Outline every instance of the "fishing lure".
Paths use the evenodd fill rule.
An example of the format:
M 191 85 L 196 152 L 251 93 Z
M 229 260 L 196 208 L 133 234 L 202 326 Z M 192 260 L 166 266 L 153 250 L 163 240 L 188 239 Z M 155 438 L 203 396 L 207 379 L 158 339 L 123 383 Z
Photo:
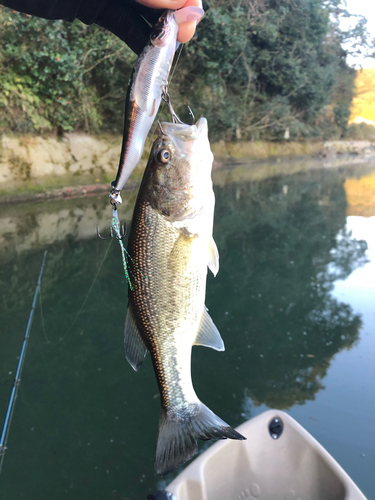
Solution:
M 176 11 L 168 10 L 161 16 L 152 31 L 149 43 L 137 58 L 129 84 L 126 98 L 124 132 L 119 165 L 116 178 L 112 183 L 112 189 L 110 195 L 111 204 L 115 206 L 122 203 L 120 192 L 141 158 L 146 138 L 158 111 L 163 94 L 167 95 L 168 78 L 177 43 L 177 36 L 179 25 L 183 23 L 201 19 L 205 12 L 200 8 L 191 6 Z
M 132 291 L 133 287 L 129 274 L 128 267 L 128 259 L 132 260 L 131 256 L 128 253 L 124 246 L 123 240 L 126 234 L 126 226 L 121 227 L 116 206 L 113 204 L 112 211 L 112 218 L 110 231 L 110 235 L 106 237 L 101 236 L 99 231 L 99 227 L 97 225 L 97 234 L 99 238 L 105 240 L 111 238 L 109 237 L 116 238 L 119 242 L 120 246 L 122 255 L 123 265 L 125 276 L 129 286 Z

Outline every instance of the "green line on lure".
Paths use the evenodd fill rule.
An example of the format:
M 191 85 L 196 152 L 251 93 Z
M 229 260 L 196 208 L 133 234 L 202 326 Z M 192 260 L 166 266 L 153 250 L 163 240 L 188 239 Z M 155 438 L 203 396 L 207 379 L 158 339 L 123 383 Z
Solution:
M 130 277 L 128 269 L 129 266 L 128 261 L 129 258 L 133 264 L 133 260 L 125 248 L 123 242 L 126 232 L 125 225 L 123 230 L 123 234 L 121 234 L 121 227 L 116 206 L 113 204 L 112 213 L 112 218 L 110 231 L 110 235 L 107 237 L 102 237 L 99 232 L 99 228 L 97 225 L 97 234 L 99 238 L 104 240 L 111 237 L 116 238 L 119 242 L 122 254 L 123 265 L 126 279 L 130 289 L 133 290 L 133 286 Z M 130 271 L 131 275 L 133 273 Z
M 125 274 L 126 279 L 129 285 L 130 289 L 132 289 L 131 281 L 129 276 L 127 258 L 128 254 L 124 246 L 123 241 L 123 237 L 126 235 L 121 236 L 120 222 L 118 216 L 117 209 L 113 207 L 112 212 L 111 235 L 111 236 L 116 238 L 119 242 L 122 254 L 123 266 Z

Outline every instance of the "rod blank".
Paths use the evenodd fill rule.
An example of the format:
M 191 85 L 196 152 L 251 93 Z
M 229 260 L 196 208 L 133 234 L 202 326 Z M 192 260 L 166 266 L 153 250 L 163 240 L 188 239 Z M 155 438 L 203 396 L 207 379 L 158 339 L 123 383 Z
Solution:
M 13 386 L 7 411 L 1 436 L 0 441 L 0 474 L 1 472 L 6 449 L 6 445 L 15 404 L 16 397 L 21 380 L 21 375 L 25 358 L 27 346 L 30 334 L 32 322 L 36 305 L 36 303 L 39 291 L 47 253 L 45 250 L 37 284 L 27 326 L 16 373 Z

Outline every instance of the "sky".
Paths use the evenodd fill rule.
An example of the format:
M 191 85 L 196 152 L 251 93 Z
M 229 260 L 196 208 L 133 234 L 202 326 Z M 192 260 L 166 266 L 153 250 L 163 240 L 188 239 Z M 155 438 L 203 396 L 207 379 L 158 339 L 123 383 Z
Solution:
M 375 38 L 375 0 L 347 0 L 346 3 L 348 12 L 352 14 L 363 15 L 367 20 L 367 27 L 373 38 Z M 365 59 L 358 57 L 354 58 L 350 57 L 348 60 L 349 64 L 357 67 L 370 68 L 375 67 L 375 59 L 371 58 L 365 58 Z

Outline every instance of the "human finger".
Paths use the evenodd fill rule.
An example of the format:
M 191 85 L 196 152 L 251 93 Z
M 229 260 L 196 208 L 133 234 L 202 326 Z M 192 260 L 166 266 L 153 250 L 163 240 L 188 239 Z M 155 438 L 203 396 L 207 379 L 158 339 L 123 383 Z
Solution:
M 194 35 L 196 28 L 196 26 L 199 21 L 191 21 L 179 25 L 179 29 L 177 39 L 181 43 L 185 43 L 189 41 Z M 183 7 L 190 7 L 188 6 L 198 7 L 202 8 L 202 0 L 185 0 L 185 3 Z
M 136 0 L 137 3 L 141 4 L 150 8 L 157 9 L 170 9 L 175 10 L 179 9 L 183 7 L 187 4 L 187 0 Z
M 202 0 L 135 0 L 140 4 L 146 6 L 150 8 L 159 9 L 163 8 L 176 10 L 190 6 L 198 7 L 202 8 Z M 180 25 L 179 28 L 177 39 L 180 43 L 185 43 L 189 41 L 194 35 L 197 23 L 197 21 L 190 21 Z

